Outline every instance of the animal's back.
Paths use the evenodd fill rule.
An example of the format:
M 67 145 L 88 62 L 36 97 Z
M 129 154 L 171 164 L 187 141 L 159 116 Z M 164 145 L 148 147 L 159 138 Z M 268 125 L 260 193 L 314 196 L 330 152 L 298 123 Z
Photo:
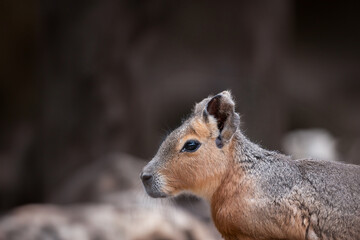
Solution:
M 254 222 L 263 222 L 262 229 L 267 227 L 269 232 L 274 232 L 274 236 L 282 231 L 286 232 L 285 236 L 293 236 L 289 239 L 350 239 L 348 240 L 360 239 L 360 166 L 335 162 L 305 159 L 303 160 L 292 160 L 285 156 L 274 152 L 266 151 L 258 155 L 262 160 L 254 164 L 252 168 L 248 170 L 248 175 L 255 181 L 257 199 L 254 206 L 245 206 L 251 209 L 252 215 Z M 271 219 L 274 224 L 269 224 L 267 219 Z M 253 231 L 258 232 L 261 230 L 256 227 Z
M 309 217 L 310 226 L 314 232 L 319 238 L 330 239 L 360 239 L 360 166 L 335 162 L 312 160 L 296 160 L 295 163 L 297 165 L 303 180 L 302 195 L 299 199 L 303 200 L 302 206 L 307 213 Z

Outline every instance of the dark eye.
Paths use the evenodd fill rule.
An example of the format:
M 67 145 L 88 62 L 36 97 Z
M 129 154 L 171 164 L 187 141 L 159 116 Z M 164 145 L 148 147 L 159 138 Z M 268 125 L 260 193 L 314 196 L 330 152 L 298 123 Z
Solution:
M 201 143 L 195 140 L 188 140 L 184 145 L 182 149 L 181 148 L 181 152 L 194 152 L 200 147 Z

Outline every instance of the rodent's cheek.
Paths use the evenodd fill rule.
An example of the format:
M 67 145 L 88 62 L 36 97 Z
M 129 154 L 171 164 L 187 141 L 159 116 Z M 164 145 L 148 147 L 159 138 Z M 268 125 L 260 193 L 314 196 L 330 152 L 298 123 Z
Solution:
M 170 187 L 168 186 L 164 186 L 164 188 L 162 189 L 165 194 L 169 196 L 173 196 L 177 195 L 180 191 L 175 189 L 175 188 Z
M 178 178 L 178 174 L 175 171 L 168 169 L 164 170 L 163 170 L 158 174 L 161 176 L 162 182 L 161 190 L 170 195 L 173 195 L 177 193 L 181 190 L 181 179 Z
M 170 184 L 169 185 L 169 181 L 165 180 L 163 182 L 162 180 L 161 188 L 160 186 L 161 191 L 170 196 L 174 196 L 178 191 L 175 187 Z

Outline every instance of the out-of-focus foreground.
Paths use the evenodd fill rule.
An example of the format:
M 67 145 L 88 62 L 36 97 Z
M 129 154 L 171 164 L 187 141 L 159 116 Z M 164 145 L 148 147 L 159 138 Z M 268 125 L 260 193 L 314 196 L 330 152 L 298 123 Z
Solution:
M 242 118 L 242 128 L 251 139 L 267 148 L 282 150 L 296 157 L 311 156 L 360 164 L 360 45 L 360 22 L 359 7 L 353 2 L 267 1 L 132 1 L 128 0 L 58 1 L 5 0 L 0 9 L 0 23 L 2 31 L 0 42 L 0 198 L 0 239 L 173 239 L 219 239 L 211 223 L 206 203 L 194 198 L 184 196 L 174 200 L 153 201 L 144 194 L 138 177 L 142 167 L 150 160 L 167 131 L 178 125 L 194 104 L 209 94 L 231 88 Z

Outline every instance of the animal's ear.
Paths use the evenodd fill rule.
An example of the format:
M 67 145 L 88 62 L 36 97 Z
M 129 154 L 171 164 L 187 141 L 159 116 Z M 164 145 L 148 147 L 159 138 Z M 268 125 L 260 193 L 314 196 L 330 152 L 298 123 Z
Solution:
M 216 143 L 219 148 L 221 148 L 231 139 L 233 135 L 236 131 L 239 126 L 240 122 L 240 117 L 235 111 L 235 105 L 230 92 L 228 91 L 224 91 L 211 98 L 206 105 L 205 109 L 203 111 L 203 117 L 206 123 L 209 121 L 209 115 L 213 116 L 217 122 L 217 126 L 219 131 L 219 135 L 216 140 Z

